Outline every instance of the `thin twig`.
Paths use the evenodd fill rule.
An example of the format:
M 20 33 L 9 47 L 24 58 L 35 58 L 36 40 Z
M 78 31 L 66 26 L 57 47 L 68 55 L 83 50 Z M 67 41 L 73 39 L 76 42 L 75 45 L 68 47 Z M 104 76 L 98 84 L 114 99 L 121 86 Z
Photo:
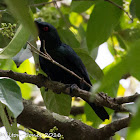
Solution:
M 130 16 L 128 12 L 124 10 L 125 9 L 116 3 L 110 0 L 103 0 L 106 1 L 114 5 L 125 12 L 131 20 L 133 23 L 133 18 Z
M 53 60 L 51 56 L 46 52 L 46 54 L 45 54 L 34 47 L 31 43 L 27 41 L 27 43 L 35 50 L 35 54 L 36 53 L 44 58 L 48 60 L 54 64 L 60 67 L 71 74 L 76 77 L 81 81 L 91 88 L 92 86 L 88 83 L 82 78 L 76 74 L 72 71 L 68 69 L 54 60 Z
M 43 49 L 45 53 L 46 55 L 47 53 L 47 52 L 45 48 L 45 40 L 43 40 Z
M 33 7 L 44 6 L 44 5 L 54 3 L 54 1 L 50 1 L 52 2 L 45 2 L 37 4 L 36 4 L 29 5 Z M 55 0 L 55 2 L 61 2 L 63 0 Z
M 50 60 L 53 61 L 52 57 L 48 54 L 45 48 L 45 40 L 43 40 L 43 47 L 44 51 L 47 56 L 47 58 L 48 56 Z

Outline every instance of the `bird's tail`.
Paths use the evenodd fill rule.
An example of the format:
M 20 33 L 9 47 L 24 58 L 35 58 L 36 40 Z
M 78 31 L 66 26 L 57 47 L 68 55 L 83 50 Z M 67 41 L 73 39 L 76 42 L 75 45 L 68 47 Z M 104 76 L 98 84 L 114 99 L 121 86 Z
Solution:
M 92 103 L 86 101 L 92 108 L 98 116 L 100 119 L 104 121 L 105 119 L 109 119 L 109 116 L 107 112 L 104 108 L 105 107 L 94 105 L 96 104 Z

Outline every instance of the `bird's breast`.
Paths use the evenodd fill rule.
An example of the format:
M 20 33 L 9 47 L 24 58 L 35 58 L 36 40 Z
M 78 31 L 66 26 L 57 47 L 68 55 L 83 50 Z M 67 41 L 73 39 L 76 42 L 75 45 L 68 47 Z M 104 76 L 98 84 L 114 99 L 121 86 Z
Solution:
M 79 79 L 78 79 L 74 76 L 65 70 L 61 68 L 55 64 L 54 64 L 48 60 L 39 56 L 39 60 L 41 69 L 52 79 L 50 80 L 61 82 L 67 84 L 75 84 L 75 83 L 80 86 L 80 84 Z M 55 59 L 52 57 L 53 59 L 62 65 L 66 67 L 67 67 L 66 61 L 64 64 L 64 60 L 62 64 L 62 62 L 63 58 Z

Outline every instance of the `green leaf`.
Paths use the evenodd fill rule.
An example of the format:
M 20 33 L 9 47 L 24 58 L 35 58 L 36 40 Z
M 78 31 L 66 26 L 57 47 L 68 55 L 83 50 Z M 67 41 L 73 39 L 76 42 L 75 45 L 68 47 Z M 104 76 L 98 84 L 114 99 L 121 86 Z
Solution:
M 68 95 L 62 94 L 64 93 L 58 94 L 54 93 L 50 90 L 49 89 L 46 93 L 44 89 L 45 88 L 41 88 L 41 93 L 44 100 L 44 101 L 46 108 L 53 112 L 58 113 L 58 114 L 68 116 L 70 114 L 71 106 L 71 97 Z
M 115 56 L 116 54 L 114 47 L 114 45 L 111 39 L 108 39 L 107 43 L 108 47 L 109 50 L 112 55 Z
M 140 21 L 140 0 L 134 0 L 135 7 L 136 11 L 135 9 L 136 15 Z
M 136 17 L 136 13 L 135 2 L 137 1 L 133 0 L 132 0 L 130 4 L 130 8 L 129 6 L 130 10 L 130 13 L 134 19 Z
M 88 22 L 87 33 L 86 38 L 87 36 L 87 44 L 90 51 L 97 47 L 101 44 L 105 42 L 111 34 L 116 25 L 120 22 L 119 21 L 122 11 L 119 8 L 114 5 L 110 3 L 105 1 L 101 1 L 96 4 L 90 16 L 90 18 Z M 122 6 L 122 0 L 114 0 L 112 1 Z
M 0 102 L 0 116 L 2 120 L 2 122 L 4 125 L 8 134 L 8 135 L 17 134 L 17 136 L 15 137 L 11 137 L 11 140 L 19 140 L 19 136 L 18 138 L 19 134 L 18 136 L 19 133 L 18 132 L 17 123 L 15 118 L 13 119 L 12 120 L 10 123 L 9 119 L 13 118 L 13 113 Z
M 12 65 L 13 67 L 13 63 L 12 59 L 0 59 L 0 69 L 4 69 L 7 70 L 11 69 Z
M 0 22 L 3 23 L 9 23 L 14 24 L 16 21 L 12 15 L 6 12 L 2 14 L 1 21 Z
M 101 79 L 103 75 L 103 72 L 102 71 L 95 61 L 94 59 L 93 61 L 93 59 L 88 53 L 81 49 L 74 49 L 78 55 L 82 60 L 90 76 L 92 76 L 92 78 L 95 78 L 97 80 Z
M 123 64 L 124 62 L 123 66 L 125 67 L 126 71 L 129 71 L 131 75 L 135 77 L 139 80 L 140 80 L 140 65 L 139 61 L 140 63 L 140 58 L 139 54 L 140 50 L 140 40 L 136 41 L 135 42 L 135 43 L 131 45 L 131 47 L 130 52 L 129 50 L 127 57 L 126 55 L 126 59 L 123 59 Z
M 0 79 L 0 101 L 8 107 L 9 109 L 13 114 L 13 115 L 15 118 L 21 113 L 23 109 L 22 98 L 20 89 L 16 82 L 10 79 L 2 78 L 4 79 Z
M 80 44 L 73 33 L 69 30 L 59 29 L 58 32 L 60 37 L 62 41 L 63 42 L 72 47 L 73 48 L 79 48 L 80 46 Z
M 26 30 L 27 31 L 35 37 L 37 36 L 37 30 L 33 21 L 33 19 L 31 15 L 31 12 L 28 6 L 27 7 L 27 2 L 24 0 L 19 0 L 21 1 L 17 0 L 11 0 L 13 1 L 9 0 L 6 0 L 6 2 L 8 6 L 12 13 L 15 17 L 16 18 L 22 23 Z
M 7 132 L 12 133 L 12 130 L 7 117 L 5 112 L 3 104 L 0 102 L 0 116 L 5 127 Z
M 0 59 L 8 59 L 16 55 L 26 43 L 27 39 L 28 41 L 29 35 L 29 31 L 28 33 L 22 25 L 20 25 L 15 35 L 9 44 L 1 51 L 0 52 Z
M 4 0 L 0 0 L 1 4 L 0 5 L 0 9 L 2 10 L 6 10 L 4 9 L 8 7 L 6 6 Z
M 0 35 L 0 48 L 3 48 L 9 44 L 10 40 L 10 39 L 6 37 L 1 34 Z
M 71 11 L 78 12 L 76 13 L 81 13 L 85 11 L 91 7 L 94 3 L 95 2 L 89 1 L 72 1 L 71 6 Z
M 80 38 L 80 48 L 81 48 L 88 52 L 87 44 L 86 39 L 86 33 L 84 28 L 81 23 L 78 29 L 78 33 Z
M 119 43 L 120 47 L 126 50 L 127 48 L 127 47 L 124 41 L 121 37 L 120 35 L 116 34 L 116 37 Z

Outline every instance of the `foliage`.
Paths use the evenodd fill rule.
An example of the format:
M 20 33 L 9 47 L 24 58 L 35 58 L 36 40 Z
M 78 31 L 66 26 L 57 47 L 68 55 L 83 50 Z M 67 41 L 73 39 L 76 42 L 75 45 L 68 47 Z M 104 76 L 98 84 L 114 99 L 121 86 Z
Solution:
M 125 74 L 129 74 L 139 80 L 140 80 L 140 59 L 139 55 L 140 33 L 140 0 L 111 0 L 113 3 L 104 0 L 86 1 L 73 1 L 70 3 L 59 2 L 58 7 L 52 3 L 48 3 L 40 5 L 44 0 L 11 0 L 1 0 L 0 5 L 0 21 L 1 25 L 0 28 L 0 48 L 2 49 L 0 52 L 0 69 L 9 70 L 13 70 L 19 72 L 26 72 L 30 74 L 35 74 L 35 68 L 33 68 L 34 64 L 27 60 L 32 54 L 26 55 L 27 51 L 26 48 L 28 48 L 26 43 L 31 35 L 37 38 L 37 31 L 33 22 L 34 18 L 39 18 L 54 25 L 57 29 L 62 41 L 73 48 L 81 58 L 86 67 L 91 79 L 93 86 L 93 94 L 102 91 L 108 93 L 109 96 L 116 97 L 120 95 L 124 96 L 125 89 L 119 83 L 119 82 Z M 70 97 L 62 94 L 57 95 L 49 91 L 47 95 L 44 89 L 41 91 L 46 107 L 52 111 L 65 115 L 69 115 L 71 105 L 71 101 Z M 96 64 L 95 59 L 97 56 L 99 45 L 107 41 L 109 51 L 114 56 L 114 62 L 103 69 L 103 70 Z M 101 123 L 102 123 L 91 110 L 90 106 L 84 104 L 85 110 L 85 114 L 78 116 L 83 122 L 98 128 Z M 137 108 L 137 112 L 131 123 L 132 127 L 128 132 L 128 136 L 127 139 L 139 139 L 139 123 L 140 105 L 138 102 L 135 108 Z M 3 96 L 0 95 L 1 107 L 5 104 L 7 107 L 10 106 L 9 110 L 13 113 L 15 118 L 17 117 L 22 109 L 22 107 L 17 108 L 13 108 L 18 102 L 13 102 L 14 98 L 9 98 L 8 104 L 2 102 Z M 18 83 L 22 93 L 22 97 L 28 99 L 32 98 L 31 92 L 35 89 L 33 85 Z M 9 79 L 0 79 L 4 84 L 5 80 L 14 83 L 13 87 L 9 86 L 8 89 L 5 84 L 0 90 L 6 91 L 6 96 L 11 96 L 13 88 L 18 88 L 17 84 Z M 19 94 L 19 90 L 13 92 L 16 98 Z M 133 17 L 133 23 L 127 13 Z M 77 105 L 84 105 L 81 100 Z M 111 116 L 114 112 L 108 110 Z M 120 139 L 120 137 L 117 133 L 116 139 Z M 33 54 L 35 60 L 39 59 Z M 15 62 L 20 67 L 16 68 Z M 76 101 L 73 100 L 73 104 L 77 104 Z M 121 6 L 126 12 L 122 11 Z M 8 124 L 4 125 L 8 127 Z M 37 67 L 38 63 L 35 64 Z
M 2 78 L 4 79 L 0 79 L 0 111 L 1 109 L 0 114 L 0 116 L 4 125 L 6 128 L 7 132 L 9 135 L 16 134 L 18 135 L 18 132 L 16 120 L 17 116 L 23 111 L 23 107 L 21 93 L 20 89 L 16 82 L 10 79 L 8 79 Z M 12 140 L 18 140 L 18 136 L 16 137 L 11 137 Z

